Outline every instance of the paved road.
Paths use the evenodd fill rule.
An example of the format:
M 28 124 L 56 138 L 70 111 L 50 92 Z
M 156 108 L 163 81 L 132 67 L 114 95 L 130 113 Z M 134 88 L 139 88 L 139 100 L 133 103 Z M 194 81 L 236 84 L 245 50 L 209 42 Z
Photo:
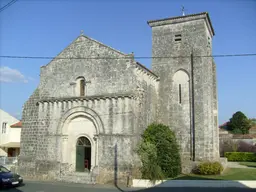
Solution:
M 204 191 L 211 192 L 250 192 L 255 191 L 255 189 L 243 188 L 190 188 L 157 188 L 141 189 L 137 189 L 117 188 L 109 186 L 92 186 L 80 184 L 55 183 L 45 182 L 26 182 L 26 185 L 15 188 L 1 190 L 1 191 L 12 192 L 84 192 L 82 191 L 91 192 L 124 192 L 128 191 L 149 192 L 201 192 L 206 192 Z

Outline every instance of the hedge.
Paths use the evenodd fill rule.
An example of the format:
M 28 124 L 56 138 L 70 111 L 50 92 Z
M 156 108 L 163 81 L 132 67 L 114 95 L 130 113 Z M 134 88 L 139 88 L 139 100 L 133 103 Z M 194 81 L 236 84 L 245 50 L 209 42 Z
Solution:
M 256 162 L 256 153 L 248 152 L 227 152 L 226 151 L 225 156 L 228 160 L 228 161 L 232 161 L 247 162 Z

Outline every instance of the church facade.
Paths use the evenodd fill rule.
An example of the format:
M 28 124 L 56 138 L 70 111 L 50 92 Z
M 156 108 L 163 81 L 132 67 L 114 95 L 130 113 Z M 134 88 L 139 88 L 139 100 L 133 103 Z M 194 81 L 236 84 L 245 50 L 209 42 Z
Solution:
M 218 118 L 216 76 L 215 64 L 212 57 L 212 39 L 214 33 L 208 13 L 201 13 L 192 15 L 149 21 L 147 22 L 152 29 L 152 71 L 136 61 L 133 54 L 126 54 L 114 49 L 84 35 L 81 35 L 77 38 L 48 64 L 42 67 L 40 73 L 40 84 L 24 105 L 22 118 L 21 149 L 19 164 L 19 172 L 26 176 L 42 178 L 63 178 L 72 174 L 85 172 L 98 183 L 107 183 L 117 178 L 125 178 L 128 172 L 135 170 L 139 167 L 139 160 L 135 152 L 141 134 L 150 123 L 157 122 L 167 125 L 175 132 L 181 149 L 183 171 L 185 171 L 193 161 L 214 160 L 219 160 Z M 197 57 L 202 55 L 207 57 Z

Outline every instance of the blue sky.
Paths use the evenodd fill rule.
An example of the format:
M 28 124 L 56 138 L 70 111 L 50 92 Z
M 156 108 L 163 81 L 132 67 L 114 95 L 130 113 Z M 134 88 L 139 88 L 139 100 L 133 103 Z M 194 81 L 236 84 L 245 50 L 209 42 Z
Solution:
M 213 54 L 256 53 L 256 0 L 233 0 L 195 1 L 189 0 L 185 1 L 155 0 L 76 0 L 19 0 L 11 6 L 0 13 L 0 55 L 31 56 L 55 56 L 77 37 L 83 29 L 84 34 L 126 53 L 134 52 L 136 56 L 151 56 L 151 28 L 146 24 L 148 20 L 177 16 L 181 16 L 181 5 L 185 6 L 186 14 L 190 14 L 208 11 L 216 34 L 213 40 Z M 219 111 L 219 124 L 227 121 L 233 113 L 239 110 L 243 112 L 249 117 L 256 117 L 256 91 L 255 87 L 256 77 L 256 57 L 227 57 L 225 58 L 216 58 L 218 87 Z M 38 59 L 14 59 L 0 58 L 0 102 L 0 108 L 20 119 L 23 104 L 27 100 L 39 83 L 40 66 L 47 64 L 50 60 Z M 151 59 L 139 60 L 150 69 L 151 67 Z M 12 0 L 0 0 L 0 7 L 2 7 Z

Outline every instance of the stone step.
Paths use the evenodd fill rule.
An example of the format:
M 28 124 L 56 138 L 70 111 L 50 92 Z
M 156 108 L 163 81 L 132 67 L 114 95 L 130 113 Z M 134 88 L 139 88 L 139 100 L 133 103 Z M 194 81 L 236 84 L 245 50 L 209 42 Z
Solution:
M 88 172 L 71 172 L 73 173 L 69 173 L 69 175 L 80 176 L 88 176 L 92 175 Z
M 72 172 L 74 173 L 70 173 L 66 175 L 61 176 L 60 181 L 75 183 L 90 184 L 95 184 L 95 178 L 91 176 L 91 174 L 90 173 L 86 173 L 82 172 L 83 173 L 76 172 Z

